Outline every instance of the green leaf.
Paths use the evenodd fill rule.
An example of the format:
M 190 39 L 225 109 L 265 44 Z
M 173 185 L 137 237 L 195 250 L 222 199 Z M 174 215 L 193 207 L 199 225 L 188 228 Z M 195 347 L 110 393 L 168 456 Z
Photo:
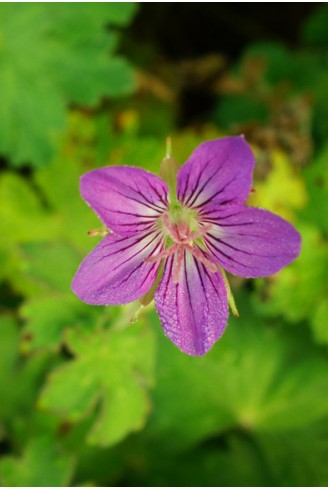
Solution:
M 0 245 L 12 246 L 15 243 L 38 239 L 40 240 L 45 239 L 53 232 L 55 226 L 51 217 L 43 208 L 36 194 L 29 183 L 21 177 L 7 171 L 0 176 L 0 197 L 1 201 L 0 214 L 0 233 L 1 231 Z
M 279 329 L 270 327 L 260 322 L 246 296 L 236 297 L 240 315 L 239 319 L 231 318 L 223 337 L 204 358 L 190 358 L 182 354 L 160 333 L 160 340 L 158 366 L 158 381 L 154 391 L 154 409 L 148 434 L 151 440 L 155 437 L 161 440 L 161 445 L 173 451 L 179 451 L 208 437 L 212 434 L 219 434 L 231 427 L 243 427 L 248 431 L 260 432 L 282 430 L 289 428 L 299 429 L 308 424 L 320 421 L 326 415 L 328 408 L 326 388 L 328 381 L 326 362 L 319 352 L 312 348 L 308 338 L 297 336 L 295 330 L 289 335 L 284 334 L 284 325 Z
M 271 476 L 263 462 L 263 456 L 259 451 L 250 435 L 237 430 L 220 438 L 215 434 L 207 441 L 188 451 L 184 451 L 173 457 L 171 452 L 163 452 L 160 440 L 152 442 L 150 446 L 142 448 L 136 447 L 124 448 L 127 453 L 130 449 L 130 457 L 133 462 L 133 455 L 138 454 L 139 465 L 134 467 L 129 471 L 122 474 L 126 486 L 142 486 L 165 487 L 173 485 L 179 487 L 221 487 L 268 486 L 272 480 Z M 145 467 L 148 469 L 148 474 L 141 470 Z M 156 447 L 156 452 L 152 451 L 150 447 Z
M 110 6 L 106 5 L 102 6 L 103 7 L 98 6 L 99 10 L 98 15 L 101 21 L 103 20 L 103 15 L 107 14 L 108 21 L 119 26 L 127 26 L 131 21 L 137 10 L 137 4 L 132 2 L 124 2 L 124 5 L 116 2 L 112 2 Z M 92 13 L 95 7 L 95 6 L 90 3 L 88 7 Z M 103 13 L 101 10 L 101 8 L 105 11 Z
M 314 337 L 317 342 L 321 344 L 328 344 L 328 330 L 327 326 L 328 312 L 328 302 L 327 298 L 323 298 L 318 305 L 311 318 L 311 324 L 313 329 Z
M 0 385 L 6 385 L 5 380 L 8 373 L 12 371 L 15 365 L 17 357 L 18 330 L 15 321 L 11 317 L 7 316 L 0 316 L 1 331 L 0 329 L 1 336 L 0 349 L 1 347 L 0 362 Z
M 328 15 L 328 10 L 327 5 L 320 5 L 314 12 L 307 20 L 303 28 L 302 36 L 304 41 L 309 44 L 313 46 L 326 47 L 328 44 L 328 35 L 327 31 Z
M 319 229 L 325 232 L 328 232 L 328 168 L 327 164 L 328 154 L 328 146 L 325 146 L 314 160 L 304 171 L 304 178 L 306 183 L 309 196 L 309 200 L 308 204 L 301 214 L 301 218 L 305 220 L 308 223 L 314 225 Z
M 2 423 L 4 432 L 17 433 L 22 434 L 30 431 L 30 415 L 35 413 L 35 408 L 34 406 L 36 393 L 40 387 L 40 380 L 44 372 L 49 366 L 49 357 L 42 354 L 28 359 L 24 359 L 20 356 L 19 349 L 19 329 L 17 324 L 11 317 L 5 316 L 0 316 L 0 379 L 1 393 L 0 416 L 0 433 Z
M 311 319 L 322 300 L 327 296 L 327 283 L 326 272 L 328 269 L 328 253 L 326 243 L 324 239 L 316 228 L 307 225 L 298 227 L 302 237 L 302 248 L 300 256 L 294 262 L 274 276 L 268 281 L 258 281 L 258 286 L 262 295 L 256 299 L 257 307 L 260 311 L 270 315 L 281 315 L 290 322 L 298 322 L 307 319 Z M 265 301 L 262 300 L 261 296 L 265 297 Z
M 108 24 L 122 27 L 127 26 L 135 14 L 137 9 L 137 4 L 132 2 L 126 2 L 122 5 L 113 1 L 110 5 L 100 3 L 96 5 L 88 2 L 78 4 L 78 7 L 70 5 L 57 6 L 52 5 L 47 8 L 55 18 L 55 22 L 53 28 L 56 32 L 68 34 L 73 30 L 74 36 L 84 38 L 85 34 L 81 28 L 81 24 L 85 28 L 89 28 L 91 33 L 94 35 L 98 32 L 99 28 L 103 26 L 105 20 Z M 77 9 L 81 18 L 77 23 L 76 16 Z
M 269 111 L 265 104 L 251 95 L 242 94 L 240 95 L 232 95 L 221 98 L 214 112 L 213 117 L 215 123 L 222 127 L 231 128 L 239 124 L 247 123 L 256 121 L 263 122 L 267 121 L 269 113 Z
M 87 234 L 88 230 L 95 228 L 100 226 L 100 222 L 96 215 L 82 199 L 79 192 L 79 184 L 80 176 L 90 168 L 83 167 L 83 161 L 95 158 L 89 153 L 92 151 L 90 147 L 89 139 L 93 137 L 93 126 L 84 120 L 82 126 L 80 125 L 76 136 L 80 139 L 78 145 L 72 146 L 71 143 L 67 143 L 68 150 L 64 148 L 61 154 L 48 166 L 38 171 L 35 176 L 36 182 L 52 211 L 52 217 L 58 227 L 49 238 L 52 239 L 57 238 L 58 234 L 61 240 L 69 241 L 81 253 L 80 258 L 84 254 L 92 249 L 96 244 L 95 240 L 90 238 Z
M 16 279 L 11 279 L 16 289 L 24 292 L 26 298 L 19 311 L 21 317 L 24 321 L 24 327 L 22 331 L 22 337 L 21 348 L 25 354 L 35 350 L 42 349 L 53 351 L 58 349 L 63 340 L 63 332 L 70 328 L 81 328 L 85 325 L 94 324 L 103 317 L 103 307 L 90 307 L 79 300 L 71 290 L 71 283 L 80 261 L 80 255 L 70 246 L 62 242 L 51 242 L 49 243 L 29 243 L 20 247 L 22 261 Z
M 27 244 L 21 247 L 26 262 L 25 273 L 31 277 L 34 281 L 38 283 L 43 290 L 47 289 L 52 290 L 65 292 L 69 291 L 72 278 L 76 270 L 76 266 L 79 257 L 73 248 L 63 242 L 55 243 L 35 243 Z
M 272 486 L 310 486 L 323 487 L 327 486 L 328 478 L 328 470 L 326 462 L 328 451 L 328 423 L 327 418 L 322 423 L 307 427 L 297 431 L 290 430 L 259 434 L 255 437 L 262 459 L 265 459 L 265 464 L 272 477 Z
M 39 405 L 42 409 L 52 411 L 59 414 L 66 419 L 75 422 L 84 418 L 100 404 L 97 419 L 88 436 L 89 442 L 103 446 L 115 444 L 125 437 L 129 432 L 141 429 L 145 423 L 150 407 L 147 390 L 153 379 L 154 345 L 153 336 L 147 329 L 134 325 L 124 330 L 99 330 L 88 333 L 84 330 L 72 330 L 67 333 L 67 345 L 77 358 L 52 373 L 39 401 Z
M 317 144 L 317 147 L 321 146 L 325 147 L 327 142 L 328 122 L 328 96 L 326 88 L 328 83 L 328 74 L 327 69 L 321 66 L 320 79 L 312 82 L 313 88 L 313 92 L 315 89 L 315 94 L 313 107 L 312 122 L 312 129 L 314 142 Z
M 307 191 L 304 181 L 300 175 L 293 169 L 293 165 L 287 155 L 281 151 L 275 150 L 270 153 L 271 165 L 271 170 L 266 179 L 254 183 L 255 192 L 250 195 L 247 201 L 247 205 L 267 209 L 275 213 L 289 221 L 295 221 L 295 211 L 302 210 L 305 208 L 308 200 Z
M 0 462 L 0 477 L 4 486 L 22 486 L 26 487 L 45 486 L 67 486 L 70 484 L 74 466 L 74 461 L 72 457 L 64 453 L 47 437 L 39 437 L 34 439 L 31 439 L 23 454 L 20 458 L 12 457 L 5 457 Z
M 129 93 L 135 88 L 130 65 L 124 60 L 112 56 L 117 44 L 117 34 L 110 28 L 105 29 L 107 24 L 127 25 L 136 10 L 133 4 L 113 4 L 95 5 L 88 3 L 79 5 L 78 15 L 76 15 L 76 6 L 71 4 L 35 4 L 27 3 L 16 9 L 10 4 L 1 4 L 0 9 L 0 83 L 1 87 L 0 102 L 0 153 L 8 156 L 14 165 L 29 163 L 39 167 L 48 163 L 54 153 L 54 147 L 66 125 L 66 110 L 68 103 L 77 103 L 95 106 L 103 96 L 117 96 Z
M 256 43 L 250 46 L 246 49 L 243 61 L 255 60 L 262 63 L 263 77 L 264 85 L 270 85 L 275 89 L 279 83 L 288 83 L 289 89 L 295 92 L 301 92 L 308 89 L 312 92 L 316 90 L 316 84 L 321 82 L 323 68 L 327 63 L 327 57 L 319 54 L 303 51 L 291 51 L 283 44 L 279 42 L 264 42 L 262 43 Z
M 6 422 L 11 410 L 14 408 L 12 402 L 14 398 L 14 395 L 12 391 L 12 383 L 15 378 L 15 374 L 18 358 L 18 346 L 19 334 L 16 322 L 10 316 L 0 316 L 0 381 L 2 402 L 0 406 L 0 433 L 5 432 L 5 428 L 1 425 Z
M 276 84 L 283 80 L 283 81 L 290 80 L 295 69 L 294 59 L 292 55 L 283 43 L 277 42 L 260 42 L 248 46 L 245 53 L 244 57 L 263 61 L 265 78 L 271 83 Z
M 80 260 L 80 255 L 69 245 L 64 242 L 31 242 L 19 247 L 20 262 L 17 268 L 16 274 L 11 280 L 16 289 L 28 296 L 35 296 L 39 297 L 48 294 L 55 294 L 59 292 L 66 293 L 70 293 L 70 286 Z
M 21 317 L 25 320 L 25 325 L 22 334 L 22 338 L 21 349 L 26 353 L 40 348 L 54 350 L 58 348 L 62 341 L 63 332 L 67 329 L 73 327 L 77 328 L 94 321 L 93 317 L 97 316 L 103 311 L 102 308 L 91 308 L 83 303 L 71 294 L 54 294 L 44 297 L 37 297 L 25 302 L 20 310 Z

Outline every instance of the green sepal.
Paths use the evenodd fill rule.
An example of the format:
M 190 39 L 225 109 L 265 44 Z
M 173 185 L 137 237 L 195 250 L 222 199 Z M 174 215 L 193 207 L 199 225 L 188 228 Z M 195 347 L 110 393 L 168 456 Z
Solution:
M 239 315 L 234 298 L 233 294 L 232 293 L 228 279 L 224 270 L 219 264 L 218 267 L 222 275 L 225 287 L 226 287 L 228 302 L 232 312 L 235 317 L 239 317 Z
M 160 167 L 160 177 L 168 184 L 169 188 L 169 195 L 170 205 L 173 205 L 179 203 L 176 192 L 177 184 L 177 174 L 179 170 L 179 166 L 177 162 L 171 157 L 172 145 L 171 138 L 167 136 L 166 143 L 166 153 L 165 157 L 162 161 Z

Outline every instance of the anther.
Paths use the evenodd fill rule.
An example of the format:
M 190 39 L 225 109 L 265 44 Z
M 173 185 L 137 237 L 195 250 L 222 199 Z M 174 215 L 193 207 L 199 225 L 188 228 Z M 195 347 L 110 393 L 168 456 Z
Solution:
M 92 237 L 104 237 L 111 232 L 110 231 L 110 230 L 105 227 L 99 227 L 101 228 L 93 229 L 88 231 L 87 234 Z

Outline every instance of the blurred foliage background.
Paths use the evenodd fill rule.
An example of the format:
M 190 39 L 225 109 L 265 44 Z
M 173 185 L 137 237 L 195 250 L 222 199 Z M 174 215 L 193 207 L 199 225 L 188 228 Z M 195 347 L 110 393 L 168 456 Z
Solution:
M 284 486 L 328 486 L 328 383 L 327 360 L 328 328 L 328 4 L 227 4 L 133 4 L 126 3 L 42 4 L 0 4 L 0 482 L 6 486 L 123 485 Z M 270 209 L 294 223 L 304 237 L 300 259 L 273 277 L 253 281 L 231 278 L 241 318 L 232 318 L 222 339 L 205 358 L 191 358 L 181 353 L 164 336 L 153 306 L 131 326 L 132 307 L 94 307 L 83 304 L 70 292 L 70 283 L 80 261 L 97 243 L 86 232 L 100 224 L 78 194 L 79 175 L 92 168 L 113 164 L 132 164 L 156 172 L 164 155 L 165 137 L 172 134 L 175 159 L 182 164 L 197 144 L 207 139 L 243 132 L 257 156 L 254 188 L 249 204 Z

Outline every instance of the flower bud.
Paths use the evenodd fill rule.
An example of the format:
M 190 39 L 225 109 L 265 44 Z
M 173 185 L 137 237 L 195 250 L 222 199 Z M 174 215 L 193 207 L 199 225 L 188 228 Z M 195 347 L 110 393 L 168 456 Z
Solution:
M 170 136 L 166 140 L 166 156 L 162 161 L 160 167 L 160 175 L 163 180 L 168 184 L 169 188 L 169 195 L 171 203 L 177 201 L 176 190 L 177 175 L 179 170 L 178 163 L 172 158 L 171 153 L 172 146 Z

